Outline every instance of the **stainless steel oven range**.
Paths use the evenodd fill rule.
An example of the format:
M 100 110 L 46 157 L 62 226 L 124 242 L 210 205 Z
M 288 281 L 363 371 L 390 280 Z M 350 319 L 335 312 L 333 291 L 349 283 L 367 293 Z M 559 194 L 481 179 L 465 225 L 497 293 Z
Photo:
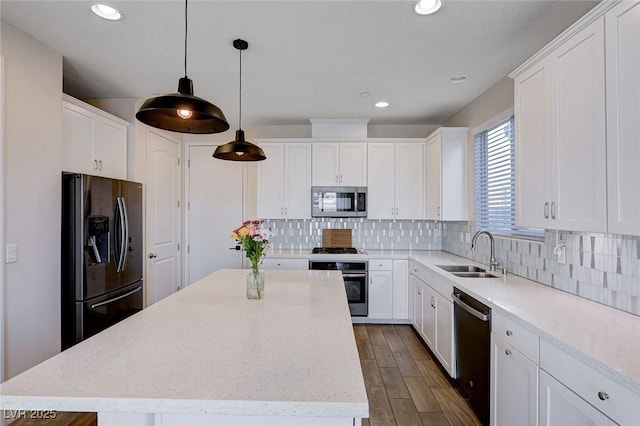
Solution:
M 337 270 L 342 271 L 345 288 L 351 314 L 351 316 L 367 316 L 368 312 L 367 306 L 368 302 L 367 286 L 368 280 L 367 276 L 368 262 L 363 260 L 326 260 L 309 260 L 309 270 Z

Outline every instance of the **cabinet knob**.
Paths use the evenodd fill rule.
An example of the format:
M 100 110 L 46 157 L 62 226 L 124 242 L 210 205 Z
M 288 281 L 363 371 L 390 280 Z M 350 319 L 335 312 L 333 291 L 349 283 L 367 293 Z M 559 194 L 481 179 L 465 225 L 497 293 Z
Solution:
M 506 355 L 509 356 L 513 353 L 508 349 L 506 349 L 505 352 Z
M 506 333 L 507 336 L 512 336 L 513 334 L 514 333 L 510 330 L 507 330 Z
M 602 391 L 598 392 L 598 398 L 603 401 L 604 401 L 610 398 L 609 397 L 608 393 Z
M 151 259 L 157 258 L 157 254 L 155 253 L 150 253 L 148 257 Z
M 544 207 L 544 215 L 545 219 L 548 219 L 549 217 L 549 202 L 545 202 Z

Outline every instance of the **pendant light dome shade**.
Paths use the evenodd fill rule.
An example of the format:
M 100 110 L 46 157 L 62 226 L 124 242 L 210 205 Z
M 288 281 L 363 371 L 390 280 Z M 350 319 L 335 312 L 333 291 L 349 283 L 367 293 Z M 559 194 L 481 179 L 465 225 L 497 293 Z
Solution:
M 222 111 L 218 107 L 203 99 L 193 95 L 193 82 L 187 76 L 187 52 L 188 16 L 187 12 L 188 0 L 185 0 L 185 26 L 184 49 L 184 65 L 185 77 L 179 79 L 178 92 L 147 99 L 136 114 L 136 118 L 143 123 L 156 128 L 182 133 L 203 134 L 220 133 L 229 129 L 229 125 Z
M 242 98 L 242 51 L 248 49 L 248 44 L 245 40 L 237 39 L 233 41 L 233 46 L 240 52 L 239 95 L 239 125 L 236 134 L 235 140 L 222 145 L 218 146 L 214 152 L 213 157 L 224 160 L 237 161 L 258 161 L 265 160 L 266 156 L 263 150 L 258 146 L 245 140 L 244 132 L 241 128 Z
M 150 126 L 166 130 L 183 133 L 206 134 L 224 132 L 230 127 L 223 113 L 218 107 L 203 99 L 193 95 L 193 82 L 185 76 L 179 80 L 178 92 L 147 99 L 136 114 L 138 120 Z
M 213 157 L 220 159 L 234 161 L 261 161 L 266 159 L 266 156 L 263 150 L 258 146 L 245 140 L 244 131 L 239 128 L 236 132 L 235 140 L 219 146 L 215 150 Z

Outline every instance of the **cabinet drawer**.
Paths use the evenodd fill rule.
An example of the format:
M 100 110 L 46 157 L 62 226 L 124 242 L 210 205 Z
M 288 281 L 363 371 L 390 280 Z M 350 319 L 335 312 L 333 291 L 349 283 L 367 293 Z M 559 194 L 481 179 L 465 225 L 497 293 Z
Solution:
M 620 425 L 635 425 L 640 417 L 640 396 L 635 394 L 591 367 L 548 342 L 542 339 L 540 343 L 540 364 L 542 368 L 593 406 Z
M 522 353 L 536 364 L 539 364 L 539 336 L 496 311 L 492 311 L 492 332 L 498 336 Z
M 392 260 L 390 259 L 369 259 L 368 268 L 369 271 L 376 271 L 383 270 L 387 271 L 388 270 L 392 270 Z
M 287 269 L 308 270 L 309 259 L 285 258 L 267 258 L 263 260 L 261 268 L 266 269 Z

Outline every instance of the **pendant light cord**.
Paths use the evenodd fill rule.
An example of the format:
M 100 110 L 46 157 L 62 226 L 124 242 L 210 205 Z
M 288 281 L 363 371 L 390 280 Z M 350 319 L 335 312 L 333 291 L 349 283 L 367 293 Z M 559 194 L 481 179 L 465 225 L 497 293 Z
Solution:
M 241 129 L 242 104 L 242 50 L 239 50 L 240 54 L 239 65 L 239 129 Z
M 187 10 L 188 6 L 188 0 L 185 0 L 185 28 L 184 49 L 185 53 L 184 58 L 184 73 L 186 78 L 187 76 L 187 48 L 188 28 L 188 20 L 187 16 L 188 16 Z

